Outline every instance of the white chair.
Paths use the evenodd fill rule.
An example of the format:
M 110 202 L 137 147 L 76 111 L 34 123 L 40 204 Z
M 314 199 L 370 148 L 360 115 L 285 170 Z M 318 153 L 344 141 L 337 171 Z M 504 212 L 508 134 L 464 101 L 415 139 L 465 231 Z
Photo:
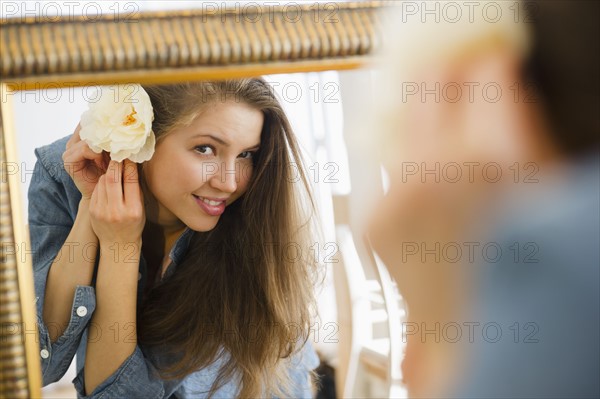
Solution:
M 354 138 L 368 133 L 363 123 L 365 106 L 369 100 L 370 93 L 364 91 L 372 86 L 371 72 L 360 71 L 340 72 L 340 86 L 344 115 L 344 135 L 348 149 L 351 190 L 350 195 L 334 196 L 333 202 L 337 238 L 340 250 L 338 260 L 333 269 L 337 304 L 340 342 L 336 372 L 337 393 L 339 398 L 364 397 L 387 397 L 398 398 L 405 397 L 406 393 L 401 382 L 400 365 L 403 351 L 402 328 L 404 308 L 396 287 L 383 264 L 374 253 L 368 240 L 363 233 L 365 209 L 370 209 L 370 200 L 383 191 L 380 165 L 370 161 L 353 143 L 361 143 Z

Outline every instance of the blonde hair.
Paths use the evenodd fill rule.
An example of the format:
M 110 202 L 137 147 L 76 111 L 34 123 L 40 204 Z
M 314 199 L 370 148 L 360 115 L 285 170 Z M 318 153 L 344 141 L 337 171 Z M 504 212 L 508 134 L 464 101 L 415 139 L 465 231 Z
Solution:
M 452 14 L 453 18 L 448 16 L 436 19 L 436 15 L 424 12 L 432 8 L 425 2 L 402 2 L 401 6 L 386 8 L 385 22 L 386 44 L 376 56 L 379 73 L 380 84 L 376 86 L 374 112 L 370 113 L 367 125 L 376 126 L 374 130 L 379 136 L 375 142 L 387 143 L 380 154 L 383 160 L 389 160 L 398 156 L 397 136 L 402 133 L 394 130 L 406 116 L 407 109 L 403 105 L 403 84 L 418 79 L 419 73 L 430 65 L 441 63 L 466 62 L 481 52 L 505 46 L 525 57 L 530 47 L 529 32 L 523 21 L 525 17 L 523 7 L 518 21 L 515 21 L 515 5 L 521 3 L 482 1 L 469 10 L 461 10 L 462 14 Z M 458 3 L 432 2 L 441 15 L 445 7 L 451 5 L 461 7 Z M 365 141 L 356 145 L 371 145 L 374 138 L 365 136 L 357 138 Z

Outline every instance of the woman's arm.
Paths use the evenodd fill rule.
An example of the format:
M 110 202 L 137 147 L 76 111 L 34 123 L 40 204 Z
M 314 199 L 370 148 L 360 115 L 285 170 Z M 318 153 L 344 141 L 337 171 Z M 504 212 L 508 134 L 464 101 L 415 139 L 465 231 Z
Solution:
M 97 307 L 91 322 L 99 333 L 94 337 L 89 335 L 85 363 L 85 384 L 86 392 L 90 393 L 103 381 L 116 371 L 135 350 L 137 342 L 136 325 L 136 308 L 138 267 L 140 254 L 141 240 L 123 244 L 119 243 L 100 242 L 100 260 L 96 288 Z
M 82 198 L 79 204 L 79 209 L 73 226 L 63 245 L 60 250 L 61 256 L 57 256 L 51 265 L 47 280 L 43 310 L 43 320 L 46 326 L 51 326 L 48 331 L 52 344 L 64 333 L 70 320 L 74 295 L 77 286 L 87 286 L 91 285 L 97 250 L 98 240 L 92 229 L 88 211 L 90 199 Z
M 91 226 L 89 214 L 89 206 L 91 195 L 100 177 L 104 172 L 106 164 L 106 154 L 98 154 L 92 151 L 86 143 L 82 141 L 79 135 L 80 124 L 65 145 L 65 150 L 62 154 L 63 168 L 70 177 L 82 196 L 74 223 L 59 253 L 67 255 L 58 257 L 53 262 L 47 279 L 43 314 L 43 320 L 47 326 L 53 326 L 49 330 L 50 341 L 54 342 L 64 333 L 70 319 L 73 296 L 78 285 L 87 286 L 91 284 L 96 257 L 98 240 Z
M 127 160 L 122 163 L 111 161 L 107 173 L 100 178 L 91 198 L 90 209 L 91 225 L 100 242 L 100 257 L 96 287 L 97 307 L 91 323 L 98 328 L 99 335 L 88 340 L 84 369 L 85 391 L 90 394 L 105 380 L 115 373 L 134 352 L 137 344 L 136 321 L 137 279 L 142 240 L 142 233 L 145 222 L 144 208 L 136 164 Z
M 28 193 L 28 215 L 36 297 L 37 325 L 40 341 L 40 356 L 44 386 L 61 378 L 68 368 L 95 309 L 95 292 L 88 279 L 80 279 L 78 286 L 74 281 L 61 298 L 64 302 L 59 305 L 53 298 L 55 294 L 49 293 L 49 300 L 55 304 L 46 306 L 46 288 L 52 265 L 63 261 L 74 270 L 79 271 L 85 269 L 86 258 L 96 258 L 97 244 L 85 246 L 84 242 L 90 239 L 76 233 L 84 224 L 84 215 L 77 216 L 82 196 L 67 168 L 73 166 L 73 162 L 64 158 L 65 149 L 73 139 L 72 135 L 35 150 L 37 161 L 35 165 Z M 62 281 L 52 271 L 52 286 L 62 291 Z M 68 273 L 63 273 L 66 283 L 72 276 Z M 88 184 L 92 184 L 92 175 L 88 174 Z M 48 312 L 45 322 L 44 309 Z M 94 236 L 92 241 L 97 242 Z

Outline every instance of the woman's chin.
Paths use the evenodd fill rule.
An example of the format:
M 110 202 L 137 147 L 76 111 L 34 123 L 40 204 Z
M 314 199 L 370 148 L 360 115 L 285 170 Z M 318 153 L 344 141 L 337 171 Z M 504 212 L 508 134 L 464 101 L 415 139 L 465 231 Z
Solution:
M 212 217 L 211 220 L 200 220 L 190 221 L 186 223 L 186 221 L 184 221 L 185 224 L 192 230 L 193 230 L 197 232 L 207 232 L 214 229 L 219 221 L 219 217 Z

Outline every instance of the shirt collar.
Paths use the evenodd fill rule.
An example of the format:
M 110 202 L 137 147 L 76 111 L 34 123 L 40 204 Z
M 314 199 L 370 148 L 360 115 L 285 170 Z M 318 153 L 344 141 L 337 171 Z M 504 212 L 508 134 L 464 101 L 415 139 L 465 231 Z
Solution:
M 170 252 L 169 256 L 175 264 L 180 264 L 183 260 L 183 258 L 189 246 L 192 237 L 195 231 L 187 227 L 184 231 L 176 241 L 173 247 Z

